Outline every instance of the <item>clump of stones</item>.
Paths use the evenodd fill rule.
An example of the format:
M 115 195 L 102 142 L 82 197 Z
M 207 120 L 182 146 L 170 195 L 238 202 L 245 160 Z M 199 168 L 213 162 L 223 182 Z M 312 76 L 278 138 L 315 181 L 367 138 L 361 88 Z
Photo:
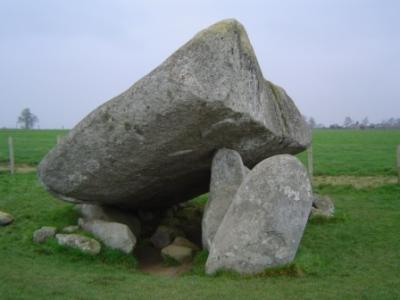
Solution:
M 312 188 L 305 167 L 293 155 L 306 149 L 310 142 L 310 132 L 295 104 L 283 89 L 264 78 L 253 49 L 243 26 L 234 19 L 219 22 L 200 32 L 155 69 L 124 92 L 99 107 L 82 120 L 39 164 L 39 178 L 48 191 L 63 200 L 76 203 L 81 216 L 79 226 L 107 246 L 130 254 L 141 242 L 150 244 L 159 250 L 162 256 L 183 263 L 188 261 L 202 248 L 209 251 L 205 272 L 212 274 L 221 269 L 251 274 L 292 262 L 294 258 L 313 204 Z M 43 228 L 33 238 L 41 243 L 53 234 L 60 243 L 94 254 L 100 252 L 100 245 L 93 239 L 83 238 L 70 226 L 57 235 L 52 228 Z M 209 199 L 205 207 L 188 200 L 208 192 Z M 313 210 L 328 206 L 324 201 L 317 201 Z

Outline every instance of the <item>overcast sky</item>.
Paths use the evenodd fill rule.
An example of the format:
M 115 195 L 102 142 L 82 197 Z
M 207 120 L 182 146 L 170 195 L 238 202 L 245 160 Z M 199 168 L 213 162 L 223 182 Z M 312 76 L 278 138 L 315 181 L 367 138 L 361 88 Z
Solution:
M 391 117 L 400 117 L 400 0 L 329 0 L 257 1 L 213 0 L 135 1 L 113 0 L 106 1 L 72 0 L 59 1 L 51 0 L 0 0 L 0 127 L 14 127 L 18 116 L 23 108 L 28 107 L 40 118 L 40 128 L 71 128 L 87 114 L 108 99 L 122 92 L 143 76 L 148 73 L 200 30 L 222 19 L 235 18 L 245 26 L 256 53 L 265 77 L 286 89 L 304 115 L 312 116 L 318 121 L 326 124 L 343 122 L 346 115 L 359 120 L 367 116 L 374 122 Z

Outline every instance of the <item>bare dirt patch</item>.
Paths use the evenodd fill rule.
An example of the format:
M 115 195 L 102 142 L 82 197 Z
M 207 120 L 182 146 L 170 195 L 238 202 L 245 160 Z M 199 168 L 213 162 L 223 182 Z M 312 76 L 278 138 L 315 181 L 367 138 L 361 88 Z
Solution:
M 135 250 L 135 255 L 138 260 L 138 269 L 145 273 L 157 275 L 170 276 L 177 276 L 184 273 L 189 271 L 193 265 L 191 263 L 187 263 L 175 266 L 166 265 L 160 254 L 160 250 L 150 246 L 138 246 Z
M 38 167 L 26 164 L 20 164 L 15 166 L 15 171 L 19 173 L 23 173 L 36 172 L 37 168 Z M 9 166 L 7 165 L 0 165 L 0 172 L 9 172 Z

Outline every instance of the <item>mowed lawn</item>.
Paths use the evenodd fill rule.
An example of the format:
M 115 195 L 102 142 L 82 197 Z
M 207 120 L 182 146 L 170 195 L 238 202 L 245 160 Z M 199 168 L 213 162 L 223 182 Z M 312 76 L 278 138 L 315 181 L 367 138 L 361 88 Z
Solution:
M 314 171 L 316 175 L 328 175 L 332 176 L 339 175 L 370 176 L 381 175 L 388 176 L 392 176 L 396 175 L 396 147 L 400 142 L 400 130 L 345 130 L 315 129 L 313 135 Z M 12 136 L 14 141 L 15 160 L 17 165 L 19 164 L 34 165 L 38 164 L 45 154 L 56 144 L 57 136 L 64 136 L 69 131 L 65 130 L 12 130 L 2 129 L 0 132 L 0 165 L 6 166 L 8 159 L 7 140 L 8 136 Z M 306 162 L 306 155 L 304 152 L 298 155 L 303 162 Z
M 329 222 L 317 219 L 309 222 L 293 265 L 285 269 L 256 277 L 245 277 L 229 274 L 221 274 L 215 277 L 205 276 L 203 268 L 205 255 L 197 257 L 192 272 L 178 277 L 167 277 L 144 274 L 136 270 L 134 258 L 104 248 L 99 256 L 91 257 L 58 247 L 51 241 L 42 245 L 32 244 L 32 234 L 35 229 L 45 225 L 61 227 L 76 223 L 77 216 L 71 205 L 54 199 L 39 184 L 35 173 L 10 175 L 4 171 L 0 173 L 0 209 L 9 212 L 17 218 L 12 225 L 0 228 L 0 299 L 211 299 L 400 299 L 400 186 L 392 184 L 360 189 L 349 186 L 320 185 L 315 188 L 320 193 L 330 195 L 335 201 L 336 217 Z M 319 175 L 395 175 L 395 150 L 400 141 L 400 130 L 314 130 L 313 137 L 315 172 Z M 12 136 L 14 141 L 16 164 L 36 165 L 50 148 L 56 144 L 57 136 L 64 136 L 68 131 L 54 130 L 0 130 L 0 164 L 7 164 L 7 137 Z M 305 162 L 305 152 L 298 156 Z
M 32 244 L 32 232 L 42 225 L 53 225 L 59 228 L 75 222 L 77 217 L 71 205 L 56 200 L 39 185 L 34 173 L 11 175 L 1 173 L 0 178 L 0 209 L 12 213 L 16 218 L 14 223 L 6 227 L 0 227 L 0 299 L 275 299 L 400 299 L 400 185 L 389 185 L 364 189 L 354 189 L 349 186 L 318 186 L 317 191 L 332 196 L 336 206 L 336 216 L 331 222 L 315 219 L 308 224 L 293 266 L 289 269 L 257 277 L 242 277 L 224 273 L 214 277 L 204 275 L 202 264 L 205 260 L 198 257 L 191 273 L 177 277 L 168 277 L 142 274 L 135 269 L 134 259 L 105 250 L 97 257 L 86 256 L 57 247 L 51 242 L 41 245 Z
M 50 149 L 56 145 L 58 136 L 62 137 L 69 131 L 65 130 L 33 130 L 11 129 L 0 129 L 0 164 L 6 164 L 8 161 L 8 137 L 12 137 L 13 139 L 15 162 L 18 164 L 37 165 Z
M 396 175 L 396 148 L 400 143 L 400 130 L 339 130 L 322 129 L 313 131 L 313 147 L 315 168 L 315 175 L 356 175 L 354 176 L 392 175 Z

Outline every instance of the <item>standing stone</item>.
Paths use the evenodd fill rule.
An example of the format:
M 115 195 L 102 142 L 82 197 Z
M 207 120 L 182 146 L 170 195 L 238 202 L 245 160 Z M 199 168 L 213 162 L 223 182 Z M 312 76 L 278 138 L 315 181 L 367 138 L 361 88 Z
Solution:
M 212 162 L 210 189 L 208 201 L 204 211 L 202 222 L 202 236 L 203 248 L 209 250 L 211 244 L 217 231 L 219 226 L 223 219 L 240 185 L 248 172 L 243 164 L 240 154 L 236 151 L 227 149 L 220 149 L 215 155 Z
M 97 238 L 101 240 L 108 247 L 122 251 L 128 254 L 132 253 L 133 250 L 136 244 L 136 238 L 127 225 L 119 223 L 100 220 L 83 221 L 85 220 L 79 218 L 79 224 L 82 229 L 91 233 Z
M 67 201 L 93 203 L 135 209 L 151 209 L 166 208 L 207 192 L 209 188 L 211 162 L 215 149 L 228 148 L 239 152 L 245 165 L 252 167 L 265 158 L 281 153 L 297 153 L 305 149 L 310 142 L 310 131 L 302 116 L 291 99 L 282 88 L 264 79 L 253 49 L 243 26 L 235 20 L 230 19 L 219 22 L 200 32 L 159 66 L 124 92 L 102 105 L 87 116 L 43 159 L 38 168 L 39 178 L 46 188 L 55 195 Z
M 312 203 L 312 197 L 311 186 L 306 169 L 298 159 L 289 155 L 277 155 L 261 162 L 248 174 L 239 189 L 215 236 L 206 265 L 206 273 L 211 274 L 220 269 L 226 269 L 249 274 L 258 273 L 269 267 L 274 267 L 289 263 L 294 259 L 298 247 L 309 215 Z
M 4 226 L 8 225 L 13 222 L 14 219 L 12 215 L 8 213 L 0 211 L 0 226 Z
M 33 241 L 36 243 L 41 243 L 45 242 L 48 238 L 53 237 L 55 236 L 57 229 L 54 227 L 44 226 L 37 230 L 33 233 Z
M 99 242 L 94 239 L 83 236 L 76 234 L 56 234 L 56 238 L 59 245 L 60 245 L 77 249 L 83 252 L 88 254 L 95 255 L 99 254 L 101 250 L 101 246 Z

